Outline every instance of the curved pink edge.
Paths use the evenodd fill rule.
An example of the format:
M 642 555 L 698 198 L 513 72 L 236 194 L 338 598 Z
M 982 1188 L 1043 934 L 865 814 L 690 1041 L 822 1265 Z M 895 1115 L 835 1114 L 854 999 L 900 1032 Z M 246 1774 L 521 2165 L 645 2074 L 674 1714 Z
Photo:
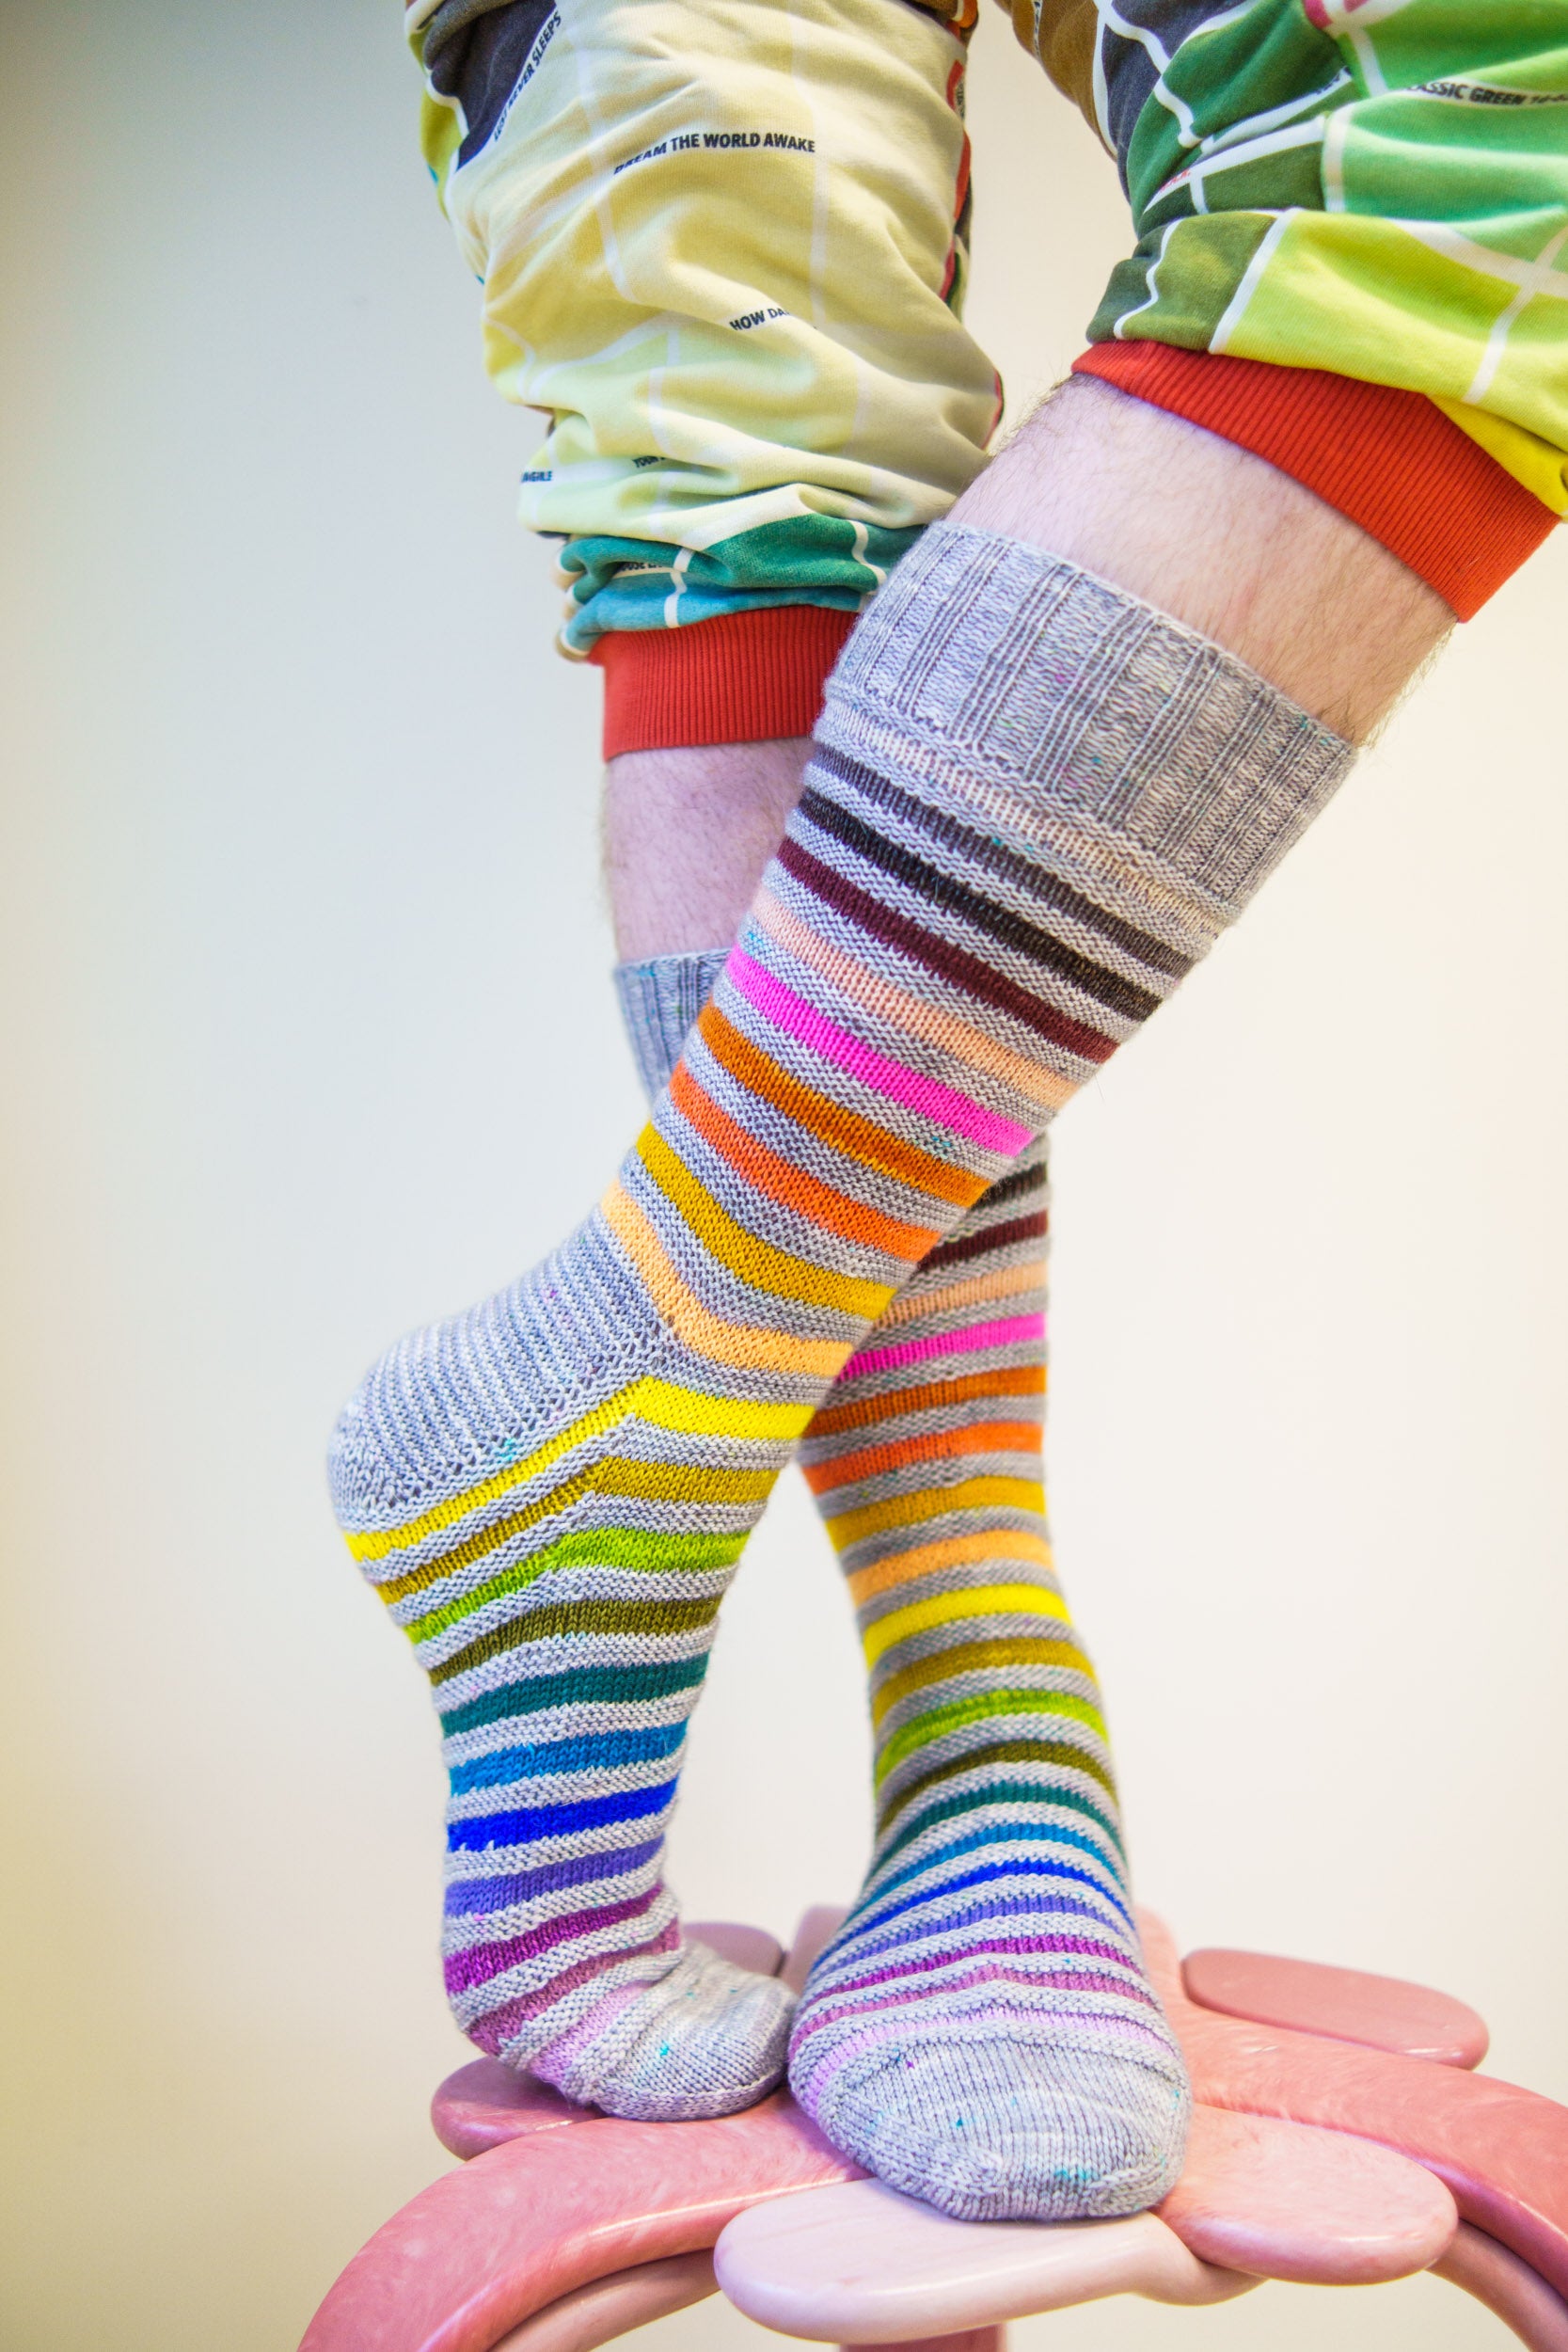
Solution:
M 1462 2223 L 1447 2253 L 1433 2265 L 1433 2274 L 1464 2289 L 1490 2309 L 1533 2352 L 1568 2352 L 1568 2302 L 1514 2253 L 1471 2224 Z
M 595 2348 L 718 2293 L 711 2253 L 705 2249 L 646 2264 L 579 2287 L 508 2332 L 492 2352 L 595 2352 Z
M 302 2339 L 300 2352 L 491 2352 L 508 2332 L 588 2282 L 644 2264 L 712 2247 L 728 2219 L 757 2201 L 861 2176 L 825 2142 L 784 2092 L 741 2115 L 696 2123 L 641 2123 L 591 2117 L 576 2128 L 515 2137 L 433 2183 L 370 2239 L 335 2281 Z
M 1210 2010 L 1256 2022 L 1398 2053 L 1441 2064 L 1472 2070 L 1485 2055 L 1489 2038 L 1485 2023 L 1474 2009 L 1446 1994 L 1401 1979 L 1316 1963 L 1212 1947 L 1184 1956 L 1180 1968 L 1188 1998 Z
M 436 2137 L 450 2153 L 467 2161 L 515 2138 L 587 2122 L 602 2111 L 574 2105 L 553 2089 L 492 2058 L 479 2058 L 457 2070 L 440 2084 L 431 2101 L 431 2120 Z
M 1568 2295 L 1568 2110 L 1522 2088 L 1417 2058 L 1235 2019 L 1198 2006 L 1186 1996 L 1174 1944 L 1161 1921 L 1145 1913 L 1140 1919 L 1149 1969 L 1186 2057 L 1196 2100 L 1206 2106 L 1290 2120 L 1380 2142 L 1424 2165 L 1450 2188 L 1461 2217 L 1500 2241 L 1563 2295 Z
M 1182 2178 L 1155 2211 L 1192 2252 L 1211 2265 L 1264 2278 L 1310 2284 L 1368 2284 L 1415 2275 L 1444 2255 L 1459 2224 L 1451 2193 L 1424 2167 L 1383 2145 L 1299 2123 L 1200 2106 L 1195 2109 Z

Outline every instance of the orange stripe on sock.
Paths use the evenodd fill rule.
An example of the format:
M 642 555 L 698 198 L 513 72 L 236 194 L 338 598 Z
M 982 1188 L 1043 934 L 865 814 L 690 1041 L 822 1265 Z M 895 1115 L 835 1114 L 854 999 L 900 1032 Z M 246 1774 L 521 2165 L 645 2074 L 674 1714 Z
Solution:
M 849 1111 L 797 1079 L 736 1028 L 709 999 L 697 1025 L 705 1045 L 736 1081 L 832 1149 L 935 1199 L 962 1207 L 971 1206 L 986 1188 L 986 1180 L 956 1168 L 906 1143 L 872 1120 Z
M 709 1359 L 736 1368 L 832 1379 L 852 1351 L 849 1343 L 805 1341 L 764 1327 L 733 1325 L 713 1314 L 690 1289 L 673 1264 L 650 1221 L 616 1179 L 600 1203 L 606 1219 L 637 1267 L 657 1310 L 686 1346 Z
M 822 1464 L 803 1466 L 805 1477 L 815 1495 L 821 1497 L 842 1486 L 894 1470 L 916 1461 L 933 1461 L 986 1453 L 1038 1451 L 1042 1432 L 1037 1422 L 991 1422 L 959 1431 L 929 1434 L 901 1441 L 869 1446 Z
M 1035 1259 L 1022 1264 L 927 1292 L 902 1295 L 882 1311 L 878 1329 L 919 1321 L 930 1315 L 1041 1290 L 1045 1279 L 1043 1260 Z
M 843 1405 L 825 1406 L 816 1414 L 807 1432 L 808 1438 L 825 1438 L 884 1421 L 894 1413 L 904 1414 L 984 1397 L 1044 1395 L 1048 1383 L 1042 1364 L 994 1370 L 943 1382 L 915 1385 Z
M 1043 1515 L 1044 1496 L 1041 1481 L 995 1476 L 971 1479 L 954 1486 L 917 1491 L 834 1517 L 824 1516 L 834 1549 L 842 1549 L 870 1534 L 884 1533 L 902 1526 L 916 1526 L 950 1513 L 992 1507 Z
M 997 1530 L 940 1540 L 883 1558 L 863 1569 L 847 1574 L 846 1581 L 855 1607 L 910 1581 L 940 1570 L 1000 1559 L 1031 1563 L 1051 1571 L 1054 1568 L 1052 1549 L 1044 1539 L 1022 1532 Z
M 756 1190 L 841 1238 L 856 1241 L 913 1264 L 927 1254 L 940 1237 L 940 1228 L 925 1228 L 904 1223 L 850 1200 L 766 1147 L 711 1099 L 683 1064 L 677 1067 L 671 1083 L 672 1100 L 684 1118 Z

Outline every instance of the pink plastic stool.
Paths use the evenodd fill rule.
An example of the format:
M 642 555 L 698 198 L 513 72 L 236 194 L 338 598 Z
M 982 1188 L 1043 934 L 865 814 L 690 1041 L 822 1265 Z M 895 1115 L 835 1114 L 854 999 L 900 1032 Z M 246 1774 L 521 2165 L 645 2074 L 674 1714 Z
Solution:
M 721 2289 L 753 2319 L 795 2339 L 901 2352 L 1001 2352 L 1006 2321 L 1122 2292 L 1186 2305 L 1230 2299 L 1268 2279 L 1360 2285 L 1432 2270 L 1481 2299 L 1534 2352 L 1568 2352 L 1568 2108 L 1472 2073 L 1487 2039 L 1476 2012 L 1444 1995 L 1391 1979 L 1243 1952 L 1199 1951 L 1182 1965 L 1162 1923 L 1144 1917 L 1145 1952 L 1193 2072 L 1196 2111 L 1184 2175 L 1158 2212 L 1100 2224 L 958 2224 L 863 2176 L 831 2149 L 784 2092 L 742 2115 L 710 2122 L 639 2125 L 581 2109 L 487 2059 L 462 2068 L 436 2091 L 432 2117 L 443 2144 L 467 2162 L 412 2200 L 350 2262 L 312 2320 L 300 2352 L 586 2352 Z M 757 1930 L 713 1924 L 689 1931 L 741 1963 L 798 1983 L 842 1913 L 810 1912 L 788 1957 Z

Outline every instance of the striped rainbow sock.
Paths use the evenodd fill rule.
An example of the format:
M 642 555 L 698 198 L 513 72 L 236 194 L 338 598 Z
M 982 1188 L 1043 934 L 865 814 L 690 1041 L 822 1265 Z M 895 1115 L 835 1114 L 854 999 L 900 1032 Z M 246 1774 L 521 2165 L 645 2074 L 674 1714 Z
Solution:
M 740 2106 L 778 2075 L 787 2021 L 778 1989 L 682 1944 L 659 1863 L 685 1735 L 724 1586 L 781 1466 L 836 1376 L 910 1275 L 1198 958 L 1338 783 L 1349 752 L 1221 650 L 1071 566 L 993 536 L 939 525 L 902 564 L 856 633 L 831 688 L 806 794 L 668 1090 L 596 1213 L 550 1260 L 472 1311 L 406 1339 L 377 1363 L 339 1423 L 331 1468 L 340 1519 L 433 1679 L 451 1772 L 447 1968 L 455 2014 L 480 2045 L 622 2114 L 691 2116 Z M 926 1988 L 889 2035 L 857 2010 L 863 1985 L 826 2010 L 814 1985 L 800 2090 L 836 2144 L 951 2210 L 968 2209 L 977 2170 L 996 2212 L 1112 2211 L 1157 2194 L 1180 2151 L 1180 2061 L 1156 2016 L 1084 2040 L 1045 1966 L 934 1951 L 928 1967 L 907 1941 L 911 1904 L 937 1924 L 952 1891 L 926 1883 L 944 1831 L 917 1783 L 857 1933 L 884 1987 L 902 1973 Z M 1020 1921 L 1055 1895 L 1009 1854 Z M 955 2094 L 969 2139 L 953 2140 Z
M 878 1848 L 856 1911 L 819 1963 L 794 2034 L 796 2080 L 808 2088 L 815 2035 L 852 2015 L 897 2031 L 898 2012 L 939 1972 L 943 2001 L 964 1986 L 952 1963 L 978 1968 L 991 2000 L 984 2023 L 1004 2039 L 1014 2030 L 998 1993 L 998 1952 L 1032 1971 L 1029 1993 L 1053 1990 L 1053 2032 L 1088 2017 L 1088 2047 L 1117 2022 L 1133 2050 L 1157 2010 L 1133 1929 L 1112 1764 L 1091 1664 L 1076 1642 L 1052 1564 L 1041 1454 L 1046 1373 L 1045 1263 L 1048 1204 L 1043 1137 L 926 1259 L 836 1380 L 803 1438 L 800 1457 L 847 1578 L 870 1669 L 879 1820 Z M 651 1095 L 667 1082 L 684 1037 L 725 960 L 718 951 L 621 967 L 615 976 L 633 1048 Z M 888 1886 L 925 1899 L 904 1913 L 918 1966 L 868 1965 L 860 1923 L 882 1920 Z M 920 1873 L 898 1869 L 913 1842 L 898 1831 L 919 1797 L 943 1829 Z M 1061 2121 L 1074 2155 L 1101 2115 L 1099 2098 L 1077 2113 L 1064 2097 Z M 925 2194 L 930 2167 L 922 2145 L 897 2183 Z M 1112 2161 L 1100 2169 L 1117 2202 L 1130 2187 Z M 882 2167 L 894 2174 L 899 2155 L 878 2137 Z M 975 2218 L 993 2208 L 973 2195 L 963 2208 Z
M 947 2037 L 947 2210 L 978 2219 L 1027 2209 L 1047 2216 L 1131 2210 L 1160 2196 L 1166 2177 L 1148 2157 L 1172 2145 L 1158 2106 L 1181 2095 L 1159 2064 L 1165 2031 L 1133 1926 L 1113 1767 L 1092 1665 L 1078 1643 L 1053 1569 L 1044 1495 L 1046 1170 L 1041 1144 L 937 1246 L 845 1370 L 808 1430 L 800 1458 L 847 1576 L 867 1660 L 874 1732 L 877 1841 L 867 1879 L 847 1920 L 816 1963 L 792 2035 L 791 2079 L 800 2096 L 839 2133 L 863 2128 L 864 2067 L 942 2030 Z M 1050 2042 L 1054 2112 L 1033 2119 L 1023 2179 L 1012 2153 L 969 2149 L 974 2109 L 1015 2108 L 1026 2063 L 992 2056 L 1038 2043 L 1042 2025 Z M 878 2169 L 895 2185 L 927 2195 L 934 2117 L 919 2097 L 877 2117 Z

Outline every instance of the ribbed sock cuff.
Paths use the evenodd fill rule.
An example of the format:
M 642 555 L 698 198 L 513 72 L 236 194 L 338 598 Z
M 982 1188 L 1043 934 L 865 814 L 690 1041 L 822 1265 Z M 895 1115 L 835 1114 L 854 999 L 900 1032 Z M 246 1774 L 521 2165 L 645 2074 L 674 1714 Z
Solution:
M 1091 375 L 1205 428 L 1267 460 L 1359 525 L 1433 588 L 1462 620 L 1470 618 L 1547 536 L 1558 519 L 1546 506 L 1421 394 L 1314 369 L 1288 367 L 1143 341 L 1097 344 L 1074 361 L 1073 373 Z
M 613 978 L 629 1043 L 648 1098 L 654 1101 L 668 1084 L 688 1034 L 705 1003 L 730 951 L 721 947 L 623 963 L 614 968 Z
M 1002 535 L 939 522 L 901 561 L 860 624 L 832 678 L 817 736 L 820 757 L 851 761 L 874 798 L 879 777 L 897 801 L 948 812 L 1004 862 L 1044 856 L 1100 907 L 1207 944 L 1229 922 L 1330 798 L 1354 761 L 1354 749 L 1226 649 L 1081 567 Z
M 631 751 L 809 737 L 821 707 L 824 684 L 857 617 L 851 612 L 807 605 L 783 605 L 724 615 L 676 628 L 614 632 L 600 639 L 590 657 L 606 675 L 603 757 Z

